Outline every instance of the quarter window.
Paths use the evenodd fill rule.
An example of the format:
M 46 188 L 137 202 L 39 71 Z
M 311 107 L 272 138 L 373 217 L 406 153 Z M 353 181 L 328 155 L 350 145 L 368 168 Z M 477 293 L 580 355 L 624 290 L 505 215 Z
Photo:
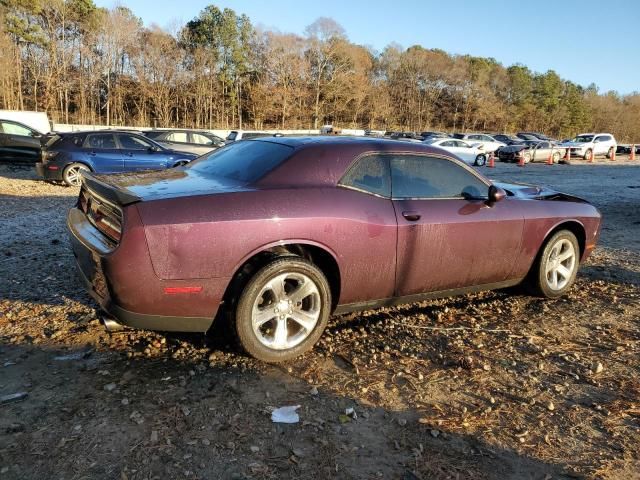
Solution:
M 409 155 L 398 155 L 391 158 L 392 197 L 396 199 L 409 198 L 437 199 L 442 198 L 485 198 L 488 190 L 488 185 L 476 176 L 460 166 L 449 160 L 427 156 Z
M 85 145 L 86 148 L 99 149 L 113 149 L 117 148 L 113 134 L 93 134 L 88 136 Z
M 350 169 L 340 182 L 341 185 L 353 187 L 374 194 L 389 197 L 391 193 L 391 183 L 388 162 L 383 155 L 369 155 L 358 160 Z

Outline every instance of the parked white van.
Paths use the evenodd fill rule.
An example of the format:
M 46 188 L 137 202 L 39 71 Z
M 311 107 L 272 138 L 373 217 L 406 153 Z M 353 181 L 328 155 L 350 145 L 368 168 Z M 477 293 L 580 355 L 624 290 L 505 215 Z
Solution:
M 15 121 L 32 128 L 44 135 L 50 133 L 52 129 L 52 125 L 46 113 L 44 112 L 9 110 L 0 110 L 0 120 L 10 120 Z

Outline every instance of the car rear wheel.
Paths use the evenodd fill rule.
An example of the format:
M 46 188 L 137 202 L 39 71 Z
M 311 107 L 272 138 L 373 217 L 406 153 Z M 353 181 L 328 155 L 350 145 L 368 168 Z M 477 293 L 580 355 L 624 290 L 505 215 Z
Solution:
M 575 281 L 579 265 L 580 250 L 578 242 L 574 234 L 567 230 L 561 230 L 553 235 L 546 243 L 538 258 L 530 280 L 534 292 L 548 298 L 556 298 L 562 296 L 569 290 Z
M 593 154 L 591 149 L 590 149 L 586 151 L 583 157 L 584 160 L 590 160 L 592 155 Z
M 560 152 L 554 152 L 552 159 L 554 164 L 558 164 L 561 158 L 561 156 Z
M 611 159 L 613 156 L 614 148 L 612 147 L 611 146 L 607 153 L 606 157 L 607 159 Z
M 63 179 L 65 183 L 69 186 L 80 186 L 81 182 L 81 172 L 86 171 L 90 171 L 90 169 L 85 165 L 77 163 L 73 163 L 64 168 L 63 174 Z
M 486 155 L 484 154 L 480 154 L 475 158 L 474 165 L 475 166 L 484 166 L 486 162 Z
M 261 269 L 249 280 L 242 293 L 236 310 L 235 321 L 236 332 L 241 345 L 248 354 L 262 361 L 274 363 L 292 359 L 311 349 L 325 329 L 330 313 L 331 295 L 328 283 L 322 271 L 309 261 L 298 257 L 284 257 L 273 260 Z

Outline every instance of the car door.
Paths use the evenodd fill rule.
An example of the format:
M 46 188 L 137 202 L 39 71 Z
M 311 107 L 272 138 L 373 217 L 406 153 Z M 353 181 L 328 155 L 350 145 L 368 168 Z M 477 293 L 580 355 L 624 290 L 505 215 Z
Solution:
M 606 135 L 601 135 L 594 138 L 594 154 L 599 155 L 603 155 L 607 154 L 610 146 L 608 141 L 610 138 Z
M 490 204 L 487 200 L 489 184 L 469 168 L 449 159 L 430 155 L 410 154 L 395 154 L 390 157 L 392 184 L 392 198 L 398 223 L 397 263 L 396 274 L 396 295 L 400 296 L 498 283 L 508 279 L 519 252 L 523 227 L 523 216 L 509 198 Z
M 539 162 L 545 162 L 547 159 L 550 152 L 548 146 L 549 146 L 548 142 L 540 142 L 535 145 L 532 154 L 532 161 Z
M 87 161 L 95 172 L 100 173 L 109 173 L 122 172 L 124 169 L 124 161 L 121 150 L 117 146 L 114 133 L 92 133 L 88 134 L 82 146 L 82 154 L 86 155 L 86 159 L 73 159 L 76 160 L 83 160 Z
M 41 134 L 26 126 L 16 122 L 5 120 L 0 120 L 0 158 L 7 160 L 16 161 L 23 163 L 34 163 L 39 159 L 41 146 L 40 143 Z
M 475 162 L 476 153 L 476 149 L 469 144 L 471 143 L 459 140 L 454 141 L 455 145 L 455 153 L 467 163 L 471 164 Z
M 116 134 L 118 141 L 124 160 L 124 167 L 125 171 L 132 171 L 152 169 L 166 168 L 167 164 L 168 156 L 165 151 L 158 151 L 156 146 L 141 136 L 125 133 Z

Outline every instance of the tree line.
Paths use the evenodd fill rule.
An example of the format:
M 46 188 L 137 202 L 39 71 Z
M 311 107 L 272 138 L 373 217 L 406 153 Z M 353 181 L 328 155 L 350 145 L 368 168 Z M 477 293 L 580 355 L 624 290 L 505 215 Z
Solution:
M 90 0 L 0 0 L 0 108 L 46 111 L 56 123 L 209 128 L 283 129 L 318 128 L 326 123 L 347 128 L 420 131 L 435 130 L 514 132 L 520 130 L 540 131 L 558 138 L 589 130 L 612 132 L 619 141 L 640 141 L 640 94 L 600 93 L 595 85 L 584 87 L 559 77 L 555 72 L 537 73 L 522 65 L 504 66 L 492 58 L 457 55 L 416 45 L 405 49 L 392 43 L 381 52 L 351 42 L 343 28 L 332 19 L 321 17 L 307 27 L 303 36 L 256 28 L 247 16 L 211 5 L 189 22 L 170 31 L 154 25 L 147 27 L 127 7 L 99 8 Z

